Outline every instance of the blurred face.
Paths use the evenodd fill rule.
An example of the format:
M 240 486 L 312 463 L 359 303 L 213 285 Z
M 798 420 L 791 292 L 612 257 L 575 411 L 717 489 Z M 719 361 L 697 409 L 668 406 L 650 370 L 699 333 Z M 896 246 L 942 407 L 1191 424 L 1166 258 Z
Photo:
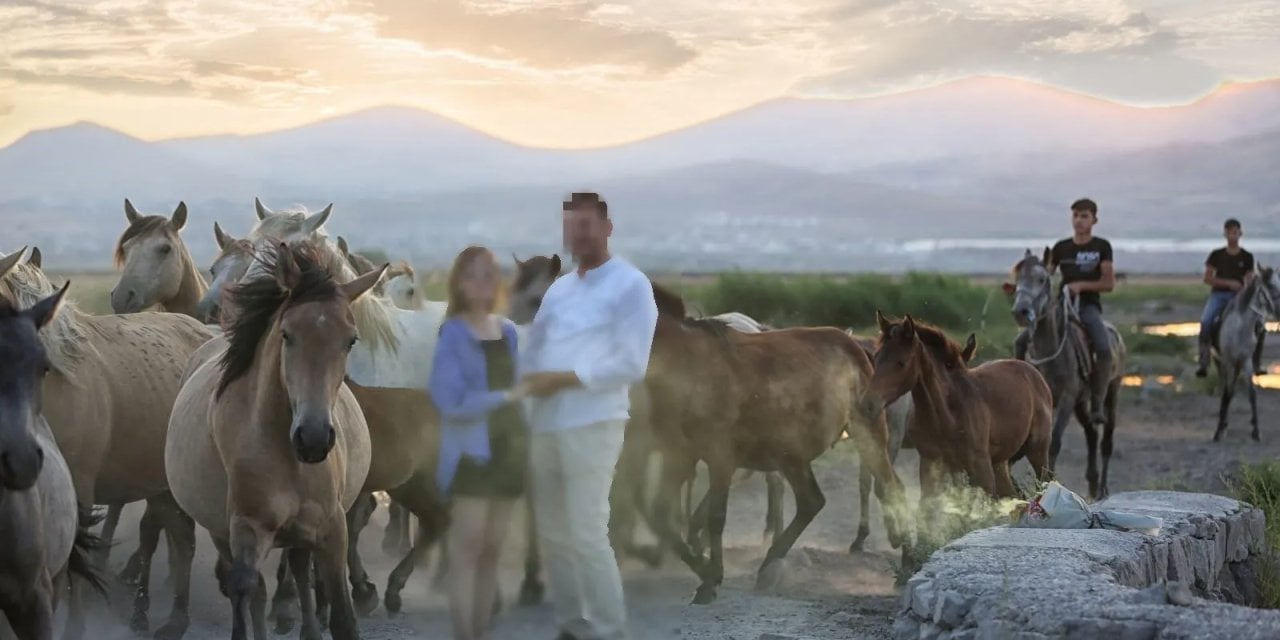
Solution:
M 1224 236 L 1230 245 L 1238 242 L 1242 234 L 1240 227 L 1236 227 L 1228 227 L 1224 229 Z
M 501 283 L 501 275 L 498 267 L 491 253 L 474 256 L 463 268 L 460 275 L 459 286 L 470 310 L 492 310 L 495 305 L 499 287 Z
M 1087 210 L 1072 210 L 1072 223 L 1074 232 L 1082 234 L 1091 233 L 1092 229 L 1096 222 L 1096 214 Z
M 567 250 L 576 258 L 599 255 L 605 251 L 612 228 L 611 222 L 602 216 L 592 207 L 582 207 L 564 212 L 563 223 L 563 231 Z

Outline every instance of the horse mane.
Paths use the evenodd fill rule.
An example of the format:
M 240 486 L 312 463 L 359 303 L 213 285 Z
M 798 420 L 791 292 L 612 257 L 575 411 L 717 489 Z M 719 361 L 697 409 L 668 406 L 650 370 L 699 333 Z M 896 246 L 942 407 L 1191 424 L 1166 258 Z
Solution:
M 1233 310 L 1237 312 L 1248 310 L 1254 299 L 1257 293 L 1259 283 L 1262 278 L 1258 277 L 1253 277 L 1232 299 L 1228 304 L 1227 309 Z M 1225 318 L 1226 310 L 1222 314 Z
M 685 315 L 685 307 L 683 299 L 677 294 L 656 283 L 651 281 L 655 300 L 660 316 L 664 315 L 678 320 L 682 325 L 705 332 L 727 341 L 732 327 L 727 321 L 712 317 L 689 317 Z
M 126 258 L 124 246 L 129 241 L 152 233 L 158 230 L 164 230 L 171 220 L 164 216 L 144 216 L 137 219 L 126 228 L 119 238 L 114 248 L 113 258 L 116 268 L 122 267 Z
M 268 237 L 283 239 L 291 238 L 302 234 L 304 229 L 303 225 L 310 213 L 305 206 L 298 205 L 293 208 L 277 211 L 258 221 L 250 232 L 249 237 L 252 241 Z M 315 231 L 312 235 L 322 238 L 328 238 L 327 232 L 322 228 Z
M 944 363 L 957 364 L 963 365 L 962 349 L 956 342 L 949 338 L 943 330 L 936 326 L 913 318 L 917 336 L 923 346 L 937 359 Z M 875 345 L 877 350 L 883 347 L 888 337 L 882 332 Z M 902 320 L 893 323 L 895 327 L 902 327 Z
M 405 276 L 412 280 L 417 276 L 414 269 L 406 260 L 402 260 L 389 268 L 384 277 L 384 282 L 389 281 L 396 277 Z
M 55 369 L 74 385 L 79 386 L 76 375 L 80 364 L 95 351 L 87 333 L 77 320 L 79 311 L 74 301 L 64 297 L 62 312 L 57 314 L 54 319 L 39 332 L 51 365 Z M 58 291 L 41 270 L 27 263 L 19 263 L 0 282 L 0 298 L 13 307 L 28 308 Z
M 303 243 L 266 247 L 256 257 L 273 276 L 255 279 L 232 286 L 227 293 L 227 300 L 235 310 L 225 326 L 228 346 L 220 361 L 222 371 L 215 397 L 220 397 L 229 385 L 245 374 L 252 366 L 255 360 L 259 343 L 275 321 L 276 314 L 291 306 L 310 302 L 331 300 L 340 295 L 338 284 L 326 265 L 326 257 L 313 243 Z M 280 283 L 279 279 L 284 259 L 292 261 L 297 271 L 297 284 L 289 289 Z

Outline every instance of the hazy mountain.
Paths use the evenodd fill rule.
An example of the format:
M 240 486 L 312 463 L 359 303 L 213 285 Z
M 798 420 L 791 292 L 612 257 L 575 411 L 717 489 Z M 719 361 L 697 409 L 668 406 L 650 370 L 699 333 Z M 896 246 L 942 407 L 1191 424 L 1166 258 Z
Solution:
M 51 258 L 104 265 L 114 236 L 123 228 L 122 199 L 127 196 L 147 212 L 169 212 L 180 198 L 193 210 L 187 237 L 202 261 L 213 253 L 208 230 L 215 218 L 234 233 L 248 230 L 255 194 L 275 208 L 301 202 L 315 208 L 336 202 L 333 226 L 356 246 L 377 247 L 428 261 L 472 240 L 533 252 L 559 240 L 547 227 L 565 191 L 594 187 L 606 193 L 628 231 L 623 242 L 656 261 L 682 265 L 816 265 L 856 268 L 912 265 L 939 257 L 914 255 L 898 246 L 913 239 L 1031 237 L 1066 228 L 1064 205 L 1083 194 L 1101 201 L 1107 234 L 1188 237 L 1215 232 L 1225 214 L 1247 218 L 1254 237 L 1280 232 L 1280 81 L 1230 86 L 1192 105 L 1154 109 L 1127 107 L 1017 80 L 973 79 L 888 97 L 855 101 L 777 100 L 655 138 L 609 148 L 582 150 L 533 149 L 506 142 L 425 111 L 398 107 L 372 109 L 263 135 L 201 137 L 150 143 L 89 123 L 30 133 L 0 152 L 0 218 L 15 237 L 40 243 Z

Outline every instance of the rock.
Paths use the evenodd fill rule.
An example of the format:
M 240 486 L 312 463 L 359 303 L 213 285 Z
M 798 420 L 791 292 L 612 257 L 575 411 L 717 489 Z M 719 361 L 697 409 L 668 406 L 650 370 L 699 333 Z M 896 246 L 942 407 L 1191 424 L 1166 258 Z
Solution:
M 935 604 L 932 619 L 934 623 L 945 629 L 952 629 L 961 625 L 972 604 L 973 599 L 966 597 L 955 591 L 947 590 L 935 596 Z
M 1259 601 L 1254 563 L 1265 542 L 1265 516 L 1257 508 L 1222 496 L 1169 492 L 1133 492 L 1117 494 L 1099 504 L 1098 508 L 1152 515 L 1164 520 L 1158 535 L 1106 530 L 1044 530 L 997 527 L 969 533 L 933 555 L 908 582 L 892 633 L 900 640 L 1055 640 L 1071 638 L 1103 638 L 1110 640 L 1179 640 L 1206 637 L 1280 639 L 1280 612 L 1240 607 Z

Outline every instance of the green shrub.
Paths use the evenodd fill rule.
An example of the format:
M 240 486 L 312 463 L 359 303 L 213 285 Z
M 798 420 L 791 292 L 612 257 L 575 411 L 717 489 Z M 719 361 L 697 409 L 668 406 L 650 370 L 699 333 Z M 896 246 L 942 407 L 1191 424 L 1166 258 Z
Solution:
M 1237 477 L 1229 482 L 1237 498 L 1263 510 L 1266 515 L 1266 549 L 1255 566 L 1262 600 L 1261 605 L 1266 608 L 1280 609 L 1280 460 L 1242 466 Z

